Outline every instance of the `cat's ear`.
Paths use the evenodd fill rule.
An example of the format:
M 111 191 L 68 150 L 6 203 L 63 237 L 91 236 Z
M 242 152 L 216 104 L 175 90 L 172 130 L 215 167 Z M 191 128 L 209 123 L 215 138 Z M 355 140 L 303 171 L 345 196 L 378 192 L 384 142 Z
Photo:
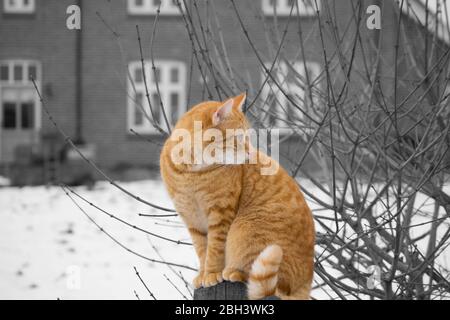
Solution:
M 241 112 L 243 111 L 243 107 L 245 103 L 246 99 L 246 94 L 245 92 L 233 98 L 235 106 L 234 104 L 235 109 Z
M 231 113 L 233 108 L 234 103 L 234 99 L 227 99 L 229 100 L 225 101 L 223 105 L 219 107 L 219 108 L 213 115 L 212 119 L 213 125 L 217 125 L 218 124 L 228 117 Z

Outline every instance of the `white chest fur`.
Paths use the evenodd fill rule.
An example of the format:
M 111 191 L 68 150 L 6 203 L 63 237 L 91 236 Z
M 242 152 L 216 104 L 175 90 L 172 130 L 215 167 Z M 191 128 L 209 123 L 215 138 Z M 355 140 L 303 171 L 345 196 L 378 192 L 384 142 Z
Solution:
M 208 230 L 208 225 L 207 216 L 205 212 L 200 208 L 193 195 L 178 195 L 174 200 L 177 210 L 181 216 L 188 228 L 194 228 L 201 232 L 206 234 Z

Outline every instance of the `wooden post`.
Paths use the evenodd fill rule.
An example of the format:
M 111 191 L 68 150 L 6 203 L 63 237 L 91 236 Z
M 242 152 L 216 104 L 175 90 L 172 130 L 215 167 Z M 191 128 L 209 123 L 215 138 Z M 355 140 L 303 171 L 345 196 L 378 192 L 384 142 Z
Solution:
M 247 300 L 247 291 L 246 284 L 241 282 L 231 282 L 225 281 L 214 286 L 206 288 L 199 288 L 194 291 L 194 300 Z M 279 298 L 275 296 L 263 298 L 263 300 L 279 300 Z

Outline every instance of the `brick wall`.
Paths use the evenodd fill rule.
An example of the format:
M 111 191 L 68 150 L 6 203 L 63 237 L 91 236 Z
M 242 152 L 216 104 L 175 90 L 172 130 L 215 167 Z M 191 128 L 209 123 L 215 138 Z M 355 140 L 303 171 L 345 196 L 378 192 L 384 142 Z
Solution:
M 7 14 L 3 12 L 3 0 L 0 4 L 0 60 L 15 59 L 34 59 L 40 61 L 42 65 L 42 91 L 46 98 L 48 107 L 55 118 L 68 134 L 74 134 L 74 120 L 75 102 L 74 98 L 75 78 L 75 33 L 66 29 L 66 8 L 74 1 L 66 0 L 38 0 L 36 4 L 36 10 L 34 14 L 26 15 Z M 43 115 L 42 122 L 43 133 L 53 131 L 53 128 Z
M 126 64 L 140 58 L 135 25 L 140 27 L 145 58 L 150 58 L 150 39 L 155 16 L 134 16 L 127 13 L 127 0 L 105 1 L 86 1 L 82 1 L 82 30 L 83 34 L 82 77 L 83 138 L 97 147 L 97 162 L 105 169 L 124 164 L 141 165 L 158 165 L 159 146 L 141 140 L 127 130 L 127 91 Z M 43 66 L 43 91 L 49 108 L 57 121 L 67 133 L 73 135 L 75 122 L 75 32 L 65 28 L 66 7 L 74 2 L 67 0 L 37 0 L 35 14 L 28 16 L 6 15 L 0 12 L 0 59 L 29 58 L 40 60 Z M 229 1 L 214 1 L 233 71 L 246 79 L 250 79 L 254 90 L 261 83 L 261 67 L 259 61 L 244 35 Z M 278 44 L 272 39 L 281 39 L 288 18 L 262 17 L 260 1 L 240 0 L 236 3 L 252 40 L 264 61 L 271 61 Z M 383 7 L 382 31 L 368 30 L 362 21 L 360 31 L 363 49 L 358 44 L 354 61 L 356 71 L 350 75 L 350 82 L 356 84 L 360 81 L 359 74 L 364 68 L 361 49 L 365 51 L 369 59 L 376 59 L 370 52 L 382 32 L 383 60 L 378 71 L 382 75 L 391 75 L 394 52 L 396 22 L 393 3 L 385 1 Z M 191 57 L 191 44 L 181 16 L 161 16 L 157 25 L 157 34 L 154 46 L 154 57 L 184 61 L 189 68 Z M 299 50 L 299 25 L 303 32 L 303 38 L 306 44 L 304 53 L 307 60 L 322 63 L 322 47 L 316 17 L 293 17 L 290 22 L 282 54 L 289 59 L 302 56 Z M 352 16 L 356 1 L 344 0 L 336 1 L 324 0 L 329 2 L 338 26 L 338 35 L 343 36 L 345 29 L 348 35 L 354 36 L 356 26 Z M 349 36 L 339 39 L 329 29 L 323 33 L 327 56 L 333 56 L 338 45 L 346 49 L 347 54 L 351 54 L 353 38 Z M 208 99 L 194 59 L 189 106 Z M 297 139 L 289 139 L 281 148 L 287 152 L 303 148 L 304 144 Z M 371 4 L 380 4 L 380 0 L 364 0 L 362 7 L 363 12 Z M 43 116 L 43 132 L 52 131 L 51 124 Z M 343 71 L 337 70 L 338 83 L 343 85 L 345 80 Z M 211 78 L 209 84 L 214 99 L 219 99 Z M 381 85 L 387 90 L 392 87 L 392 81 L 387 78 Z M 115 36 L 98 16 L 97 12 L 119 36 Z M 361 94 L 357 89 L 352 89 L 348 94 L 358 98 Z M 235 95 L 249 88 L 236 88 Z M 200 5 L 200 13 L 205 19 L 205 9 Z M 406 94 L 401 87 L 400 98 Z M 161 143 L 161 138 L 149 137 Z

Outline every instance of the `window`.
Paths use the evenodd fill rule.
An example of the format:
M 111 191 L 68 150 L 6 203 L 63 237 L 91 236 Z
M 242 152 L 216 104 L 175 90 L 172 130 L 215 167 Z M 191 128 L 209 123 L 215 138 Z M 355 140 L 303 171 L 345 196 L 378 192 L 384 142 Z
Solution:
M 262 121 L 269 127 L 283 129 L 298 128 L 302 128 L 306 130 L 307 122 L 304 116 L 304 112 L 308 112 L 308 114 L 313 114 L 313 111 L 319 107 L 318 92 L 320 85 L 319 81 L 320 69 L 320 65 L 315 62 L 306 62 L 302 61 L 290 62 L 281 61 L 276 64 L 272 70 L 272 75 L 279 86 L 269 77 L 261 92 L 261 96 L 263 100 L 264 109 Z M 266 78 L 267 75 L 264 71 L 262 77 L 262 84 Z M 265 66 L 270 71 L 271 62 Z
M 145 61 L 145 76 L 151 104 L 154 116 L 157 123 L 164 129 L 166 129 L 166 124 L 161 106 L 161 102 L 168 120 L 171 126 L 175 125 L 177 121 L 186 110 L 186 65 L 182 62 L 177 61 L 155 60 L 155 69 L 153 69 L 151 61 Z M 140 133 L 155 133 L 156 130 L 143 113 L 142 107 L 151 119 L 150 108 L 147 97 L 141 62 L 137 61 L 129 64 L 129 73 L 132 78 L 129 82 L 128 91 L 128 128 Z M 158 88 L 160 94 L 158 96 Z
M 4 9 L 4 13 L 25 14 L 29 14 L 34 12 L 35 10 L 35 0 L 3 0 Z
M 128 0 L 128 13 L 135 15 L 156 15 L 159 7 L 160 11 L 160 15 L 180 15 L 179 6 L 183 4 L 183 0 Z
M 301 16 L 312 16 L 316 15 L 316 7 L 315 0 L 262 0 L 262 5 L 263 13 L 266 15 L 289 16 L 291 11 L 292 6 L 295 6 L 292 10 L 292 15 L 297 15 L 297 13 Z M 317 4 L 320 10 L 320 0 L 317 0 Z
M 38 87 L 40 83 L 40 65 L 38 62 L 29 60 L 9 60 L 5 61 L 0 61 L 0 116 L 2 129 L 7 130 L 23 130 L 38 129 L 40 126 L 40 106 L 38 96 L 32 83 L 30 77 L 34 78 Z

